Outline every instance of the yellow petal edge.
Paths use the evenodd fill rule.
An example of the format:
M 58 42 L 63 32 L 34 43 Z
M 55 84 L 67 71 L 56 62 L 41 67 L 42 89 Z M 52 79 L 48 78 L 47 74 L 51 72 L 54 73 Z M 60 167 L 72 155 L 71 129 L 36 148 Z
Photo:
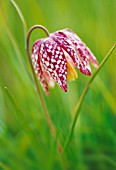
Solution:
M 67 61 L 67 71 L 68 69 L 67 76 L 67 80 L 72 81 L 74 81 L 77 77 L 78 79 L 78 75 L 73 65 Z

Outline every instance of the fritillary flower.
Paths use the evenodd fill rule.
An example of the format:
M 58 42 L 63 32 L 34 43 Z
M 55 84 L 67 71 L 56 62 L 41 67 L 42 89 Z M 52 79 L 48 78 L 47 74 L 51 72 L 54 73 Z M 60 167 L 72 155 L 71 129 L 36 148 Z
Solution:
M 75 80 L 78 76 L 75 67 L 82 73 L 86 75 L 91 75 L 91 69 L 89 63 L 91 63 L 96 67 L 98 66 L 98 62 L 93 54 L 89 49 L 75 33 L 68 29 L 64 29 L 50 34 L 47 38 L 43 38 L 36 41 L 33 46 L 32 49 L 32 60 L 34 67 L 35 71 L 37 74 L 42 86 L 44 91 L 45 91 L 46 95 L 49 95 L 49 86 L 53 87 L 55 82 L 59 85 L 61 89 L 65 92 L 67 91 L 67 80 L 71 80 L 69 81 Z

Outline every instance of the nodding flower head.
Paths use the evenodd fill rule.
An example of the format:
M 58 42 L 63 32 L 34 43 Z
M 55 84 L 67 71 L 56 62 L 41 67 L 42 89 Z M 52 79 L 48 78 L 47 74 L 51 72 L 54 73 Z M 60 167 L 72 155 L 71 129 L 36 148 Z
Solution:
M 71 80 L 69 81 L 75 80 L 78 76 L 75 67 L 82 73 L 86 75 L 91 75 L 91 69 L 89 63 L 89 62 L 93 64 L 96 68 L 98 66 L 98 62 L 93 54 L 89 49 L 75 33 L 68 29 L 65 29 L 49 34 L 47 38 L 43 38 L 38 40 L 33 44 L 32 51 L 32 60 L 34 67 L 35 71 L 37 74 L 42 86 L 44 91 L 45 91 L 46 95 L 49 95 L 49 88 L 47 87 L 54 86 L 54 82 L 55 82 L 59 85 L 62 90 L 66 92 L 67 90 L 67 80 Z

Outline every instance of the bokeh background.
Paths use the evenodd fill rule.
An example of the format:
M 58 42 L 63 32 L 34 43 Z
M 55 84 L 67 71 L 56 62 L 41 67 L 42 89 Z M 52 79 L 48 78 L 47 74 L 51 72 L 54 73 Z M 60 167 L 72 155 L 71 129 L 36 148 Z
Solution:
M 65 170 L 110 170 L 116 170 L 116 49 L 112 54 L 104 66 L 95 79 L 90 88 L 82 105 L 79 117 L 77 121 L 73 136 L 63 156 L 61 157 L 57 148 L 56 140 L 52 138 L 44 113 L 37 95 L 36 89 L 33 80 L 31 71 L 25 49 L 23 25 L 17 12 L 10 0 L 0 0 L 0 170 Z M 15 1 L 23 13 L 28 29 L 35 24 L 42 24 L 51 32 L 65 28 L 69 28 L 76 32 L 89 47 L 95 55 L 100 63 L 104 57 L 116 41 L 116 0 L 30 0 L 15 0 Z M 68 92 L 64 93 L 56 84 L 55 88 L 50 90 L 50 96 L 46 97 L 38 81 L 38 84 L 56 131 L 56 135 L 63 147 L 69 130 L 71 121 L 73 117 L 73 113 L 75 106 L 78 101 L 83 89 L 90 78 L 81 74 L 78 70 L 79 78 L 73 82 L 68 82 Z M 36 40 L 46 35 L 40 30 L 36 30 L 32 33 L 31 44 Z M 96 71 L 92 66 L 92 72 Z

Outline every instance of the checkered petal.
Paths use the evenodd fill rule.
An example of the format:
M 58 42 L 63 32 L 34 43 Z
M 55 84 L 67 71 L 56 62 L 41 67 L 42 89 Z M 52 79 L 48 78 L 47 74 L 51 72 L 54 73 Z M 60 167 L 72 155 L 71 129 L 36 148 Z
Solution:
M 46 95 L 49 95 L 48 85 L 46 77 L 49 77 L 49 74 L 47 75 L 43 66 L 41 62 L 41 57 L 39 49 L 40 51 L 40 44 L 41 44 L 43 40 L 42 39 L 37 41 L 36 41 L 33 46 L 32 49 L 32 60 L 34 68 L 39 80 L 40 80 L 40 82 L 44 91 L 45 91 Z
M 94 67 L 98 67 L 98 62 L 96 58 L 90 50 L 86 45 L 86 44 L 82 42 L 82 41 L 75 33 L 68 29 L 64 29 L 63 31 L 69 38 L 76 47 L 77 51 L 79 51 L 80 55 L 81 56 L 88 59 L 88 61 L 92 63 L 94 66 Z
M 40 47 L 41 59 L 42 64 L 45 69 L 57 83 L 61 88 L 63 90 L 66 92 L 67 90 L 67 85 L 66 81 L 67 75 L 67 66 L 66 59 L 64 53 L 62 49 L 54 40 L 50 38 L 45 38 Z
M 73 40 L 69 38 L 65 32 L 66 31 L 61 31 L 63 30 L 56 32 L 53 34 L 51 34 L 52 39 L 54 39 L 54 41 L 55 41 L 67 52 L 74 62 L 76 66 L 83 74 L 90 75 L 91 73 L 91 69 L 89 65 L 89 63 L 86 56 L 84 54 L 82 50 L 80 49 L 77 50 L 76 46 L 75 45 L 72 41 Z

